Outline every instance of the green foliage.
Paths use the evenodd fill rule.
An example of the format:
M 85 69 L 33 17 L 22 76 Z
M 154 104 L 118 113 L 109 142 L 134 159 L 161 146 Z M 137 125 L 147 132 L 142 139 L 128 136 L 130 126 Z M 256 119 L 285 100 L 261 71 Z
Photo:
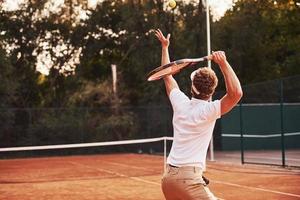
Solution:
M 81 84 L 81 88 L 76 92 L 70 96 L 68 101 L 70 102 L 70 105 L 78 107 L 100 107 L 104 106 L 107 107 L 111 106 L 112 102 L 113 94 L 112 95 L 111 85 L 108 81 L 100 82 L 96 82 L 96 83 L 89 81 L 85 81 L 85 82 Z
M 0 49 L 0 82 L 1 80 L 0 89 L 0 125 L 1 129 L 0 134 L 0 140 L 5 141 L 5 140 L 8 136 L 8 130 L 12 128 L 13 127 L 14 113 L 10 110 L 6 110 L 4 109 L 8 107 L 12 107 L 15 105 L 16 99 L 15 93 L 18 86 L 18 83 L 16 78 L 14 75 L 14 70 L 9 59 L 5 54 L 5 52 L 1 47 Z
M 12 105 L 19 108 L 34 107 L 66 107 L 72 109 L 76 107 L 99 109 L 107 108 L 98 112 L 79 115 L 69 112 L 64 112 L 59 115 L 45 114 L 31 121 L 30 116 L 27 112 L 14 113 L 5 111 L 10 127 L 15 126 L 32 136 L 37 135 L 36 141 L 47 141 L 51 138 L 40 139 L 47 136 L 42 130 L 47 130 L 53 137 L 64 138 L 63 132 L 71 134 L 75 130 L 88 130 L 87 138 L 93 138 L 97 140 L 129 138 L 133 136 L 140 127 L 134 123 L 138 115 L 134 112 L 122 109 L 127 106 L 145 106 L 158 104 L 161 106 L 169 103 L 165 93 L 163 82 L 159 81 L 150 83 L 146 81 L 146 74 L 155 67 L 160 65 L 161 50 L 160 45 L 154 36 L 153 29 L 160 28 L 165 33 L 171 33 L 170 55 L 172 60 L 188 57 L 199 57 L 206 54 L 206 16 L 201 1 L 192 1 L 185 3 L 178 1 L 178 7 L 174 10 L 164 10 L 164 1 L 143 0 L 129 0 L 125 1 L 115 0 L 106 0 L 98 4 L 97 9 L 87 11 L 88 20 L 76 21 L 76 14 L 72 2 L 68 0 L 61 10 L 43 17 L 39 14 L 45 11 L 45 6 L 48 0 L 41 1 L 29 1 L 16 11 L 0 11 L 0 44 L 2 49 L 10 50 L 6 47 L 12 47 L 8 55 L 1 49 L 0 54 L 0 79 L 3 83 L 0 87 L 0 106 L 7 107 Z M 212 23 L 212 50 L 220 49 L 226 51 L 228 58 L 241 80 L 242 84 L 299 74 L 300 52 L 300 8 L 291 0 L 267 1 L 239 0 L 235 5 L 220 21 Z M 50 57 L 54 67 L 49 71 L 49 75 L 43 76 L 36 70 L 37 56 L 45 50 Z M 188 94 L 190 89 L 189 74 L 194 68 L 185 70 L 176 76 L 182 90 Z M 118 71 L 118 99 L 114 98 L 111 85 L 111 64 L 116 64 Z M 75 54 L 79 54 L 80 62 L 72 60 Z M 9 129 L 7 125 L 5 138 L 10 138 Z M 58 53 L 55 49 L 60 48 L 65 45 L 66 49 Z M 12 99 L 3 96 L 7 93 L 14 94 Z M 67 67 L 76 66 L 75 73 Z M 225 89 L 223 85 L 218 89 Z M 64 129 L 60 124 L 65 124 Z
M 299 67 L 300 37 L 300 8 L 292 1 L 288 0 L 276 1 L 277 5 L 272 0 L 264 1 L 240 0 L 236 4 L 232 10 L 228 12 L 222 19 L 214 24 L 213 28 L 214 48 L 223 49 L 226 51 L 230 61 L 237 70 L 243 84 L 265 80 L 275 79 L 300 73 Z
M 0 48 L 0 71 L 1 69 L 0 78 L 1 82 L 0 87 L 0 108 L 6 107 L 10 107 L 13 105 L 14 101 L 14 94 L 16 89 L 18 85 L 18 82 L 16 82 L 16 78 L 14 77 L 14 73 L 13 68 L 3 49 Z
M 99 122 L 95 128 L 96 132 L 101 133 L 103 140 L 103 135 L 105 139 L 106 140 L 110 141 L 115 140 L 120 140 L 129 139 L 133 136 L 136 136 L 138 127 L 137 122 L 136 124 L 137 119 L 134 113 L 130 112 L 124 112 L 122 113 L 117 115 L 113 115 L 113 114 L 108 117 L 105 118 L 100 121 Z

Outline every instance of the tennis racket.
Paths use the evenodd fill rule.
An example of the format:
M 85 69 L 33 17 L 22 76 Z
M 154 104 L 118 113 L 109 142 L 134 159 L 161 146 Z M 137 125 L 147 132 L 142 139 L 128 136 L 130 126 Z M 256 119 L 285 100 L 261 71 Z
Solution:
M 158 80 L 162 78 L 167 75 L 172 75 L 177 73 L 184 68 L 195 65 L 196 64 L 204 61 L 211 60 L 212 60 L 212 55 L 208 55 L 210 56 L 207 56 L 199 58 L 189 58 L 177 60 L 164 65 L 158 67 L 148 73 L 147 78 L 148 81 L 153 81 Z

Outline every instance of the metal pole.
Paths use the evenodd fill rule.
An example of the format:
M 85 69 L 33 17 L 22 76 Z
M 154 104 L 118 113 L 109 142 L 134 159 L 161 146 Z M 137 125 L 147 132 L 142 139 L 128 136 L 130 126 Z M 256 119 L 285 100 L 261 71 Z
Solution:
M 281 142 L 282 158 L 282 165 L 284 168 L 286 164 L 285 163 L 285 145 L 284 126 L 283 119 L 284 115 L 283 110 L 284 106 L 283 108 L 283 82 L 281 78 L 280 83 L 280 113 L 281 129 Z
M 210 55 L 211 53 L 211 46 L 210 31 L 210 16 L 209 12 L 210 6 L 209 0 L 206 0 L 206 24 L 207 28 L 206 26 L 207 30 L 207 55 Z M 211 65 L 211 61 L 209 60 L 208 60 L 208 66 L 210 69 Z
M 165 137 L 164 140 L 164 172 L 166 172 L 166 164 L 167 150 L 167 141 Z
M 111 64 L 112 76 L 113 93 L 116 99 L 117 95 L 117 66 L 115 64 Z
M 240 107 L 239 105 L 240 111 L 240 131 L 241 137 L 240 137 L 241 153 L 241 162 L 242 164 L 246 163 L 244 161 L 244 144 L 243 129 L 243 120 L 242 116 L 243 118 L 242 113 L 242 102 L 240 102 Z
M 210 30 L 210 16 L 209 12 L 210 6 L 209 0 L 206 0 L 206 21 L 207 37 L 207 55 L 210 55 L 211 53 L 211 47 Z M 213 135 L 210 142 L 210 161 L 214 161 L 214 150 L 213 139 Z M 209 59 L 207 62 L 207 65 L 210 69 L 211 67 L 211 62 Z

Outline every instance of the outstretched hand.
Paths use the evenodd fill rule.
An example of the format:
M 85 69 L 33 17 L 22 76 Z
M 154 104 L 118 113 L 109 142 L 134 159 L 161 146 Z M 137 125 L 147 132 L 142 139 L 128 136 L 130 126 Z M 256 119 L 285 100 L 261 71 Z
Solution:
M 160 29 L 156 29 L 158 30 L 155 30 L 155 34 L 159 41 L 160 41 L 163 48 L 167 48 L 169 46 L 170 42 L 170 34 L 167 35 L 167 37 L 164 36 Z

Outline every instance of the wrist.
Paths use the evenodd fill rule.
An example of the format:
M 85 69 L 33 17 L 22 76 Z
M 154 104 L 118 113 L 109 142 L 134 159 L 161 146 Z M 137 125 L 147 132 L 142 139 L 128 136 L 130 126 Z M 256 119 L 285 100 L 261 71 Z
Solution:
M 228 62 L 226 60 L 217 64 L 222 68 L 224 68 L 228 66 Z
M 162 46 L 162 48 L 163 50 L 168 49 L 168 46 Z

